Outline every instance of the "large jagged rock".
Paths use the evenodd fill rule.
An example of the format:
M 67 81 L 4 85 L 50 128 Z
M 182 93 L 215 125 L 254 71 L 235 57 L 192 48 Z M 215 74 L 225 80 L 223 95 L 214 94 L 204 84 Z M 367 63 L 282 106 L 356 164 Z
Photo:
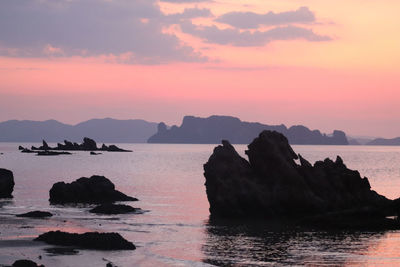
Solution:
M 275 131 L 263 131 L 248 147 L 247 153 L 249 161 L 242 158 L 228 141 L 223 141 L 221 146 L 217 146 L 204 167 L 205 172 L 207 196 L 210 204 L 210 214 L 215 217 L 235 217 L 239 218 L 252 217 L 257 217 L 279 219 L 289 219 L 320 218 L 334 214 L 335 218 L 353 218 L 356 213 L 358 219 L 365 217 L 386 220 L 385 217 L 391 215 L 397 215 L 397 204 L 400 200 L 392 201 L 372 191 L 367 178 L 361 178 L 359 172 L 348 169 L 338 155 L 336 162 L 329 159 L 316 162 L 314 166 L 302 157 L 294 152 L 285 136 Z M 299 159 L 300 165 L 295 162 Z
M 89 232 L 81 234 L 74 233 L 70 233 L 58 231 L 51 231 L 40 235 L 33 241 L 42 241 L 48 244 L 66 246 L 71 246 L 81 248 L 101 250 L 132 250 L 136 249 L 135 245 L 123 238 L 120 234 L 116 233 L 109 233 Z
M 11 198 L 13 197 L 12 194 L 14 187 L 15 184 L 14 181 L 13 173 L 9 170 L 0 168 L 0 198 Z
M 115 186 L 110 180 L 103 176 L 97 176 L 95 175 L 90 178 L 82 177 L 71 183 L 67 183 L 61 182 L 55 183 L 50 190 L 50 197 L 49 201 L 53 204 L 80 203 L 109 203 L 117 201 L 136 201 L 137 199 L 126 195 L 119 191 L 115 190 Z

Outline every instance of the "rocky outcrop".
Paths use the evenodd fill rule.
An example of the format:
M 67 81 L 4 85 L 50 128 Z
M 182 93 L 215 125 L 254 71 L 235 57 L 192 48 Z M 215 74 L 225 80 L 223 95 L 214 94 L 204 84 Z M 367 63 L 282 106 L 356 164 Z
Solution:
M 50 147 L 43 139 L 43 145 L 39 147 L 32 146 L 30 150 L 51 151 L 58 151 L 62 150 L 71 151 L 98 151 L 119 152 L 131 152 L 133 151 L 129 150 L 122 149 L 114 145 L 106 146 L 104 143 L 101 148 L 98 148 L 96 142 L 92 139 L 86 137 L 83 139 L 83 143 L 79 144 L 74 142 L 75 143 L 65 140 L 64 139 L 64 144 L 58 143 L 57 142 L 57 147 Z
M 296 154 L 290 146 L 286 137 L 277 132 L 263 131 L 248 147 L 247 154 L 249 161 L 242 158 L 228 141 L 223 141 L 221 146 L 216 147 L 208 162 L 204 165 L 207 195 L 210 205 L 210 214 L 215 217 L 234 217 L 238 218 L 253 217 L 294 220 L 308 218 L 312 218 L 314 222 L 332 215 L 342 221 L 350 218 L 353 223 L 355 219 L 368 222 L 365 218 L 377 220 L 383 222 L 386 216 L 397 215 L 398 207 L 395 201 L 391 201 L 371 190 L 368 178 L 361 178 L 359 172 L 347 169 L 339 155 L 335 161 L 328 159 L 318 161 L 313 165 L 301 156 Z
M 0 168 L 0 198 L 11 198 L 13 197 L 12 194 L 14 187 L 15 184 L 14 181 L 13 173 L 9 170 Z
M 94 208 L 89 211 L 90 213 L 103 214 L 111 215 L 114 214 L 123 214 L 136 212 L 140 210 L 140 209 L 132 207 L 128 205 L 115 204 L 109 203 L 105 203 L 107 204 L 102 204 Z
M 38 265 L 34 262 L 30 260 L 24 259 L 20 260 L 18 260 L 13 263 L 11 267 L 44 267 L 44 265 Z
M 303 125 L 293 126 L 288 128 L 284 125 L 268 125 L 252 122 L 245 122 L 235 117 L 225 116 L 211 116 L 207 118 L 202 118 L 191 116 L 184 116 L 181 126 L 173 126 L 168 129 L 164 122 L 158 125 L 158 132 L 148 139 L 148 143 L 187 143 L 214 144 L 219 143 L 221 139 L 226 139 L 235 144 L 247 144 L 259 133 L 264 130 L 268 130 L 280 132 L 286 136 L 291 144 L 333 145 L 348 145 L 347 137 L 344 132 L 335 130 L 331 135 L 322 134 L 319 130 L 311 130 Z
M 132 250 L 136 249 L 135 245 L 123 238 L 120 234 L 116 233 L 109 233 L 89 232 L 81 234 L 63 232 L 59 231 L 50 231 L 39 236 L 33 241 L 42 241 L 48 244 L 54 245 L 67 246 L 71 246 L 79 248 L 91 249 L 102 250 Z
M 16 215 L 16 217 L 24 217 L 37 218 L 41 218 L 52 217 L 53 215 L 52 213 L 43 211 L 33 211 L 25 213 Z
M 49 201 L 53 204 L 80 203 L 109 203 L 117 201 L 136 201 L 137 199 L 126 195 L 119 191 L 115 190 L 115 186 L 110 180 L 103 176 L 96 176 L 96 175 L 89 178 L 84 177 L 80 178 L 75 181 L 71 183 L 67 183 L 61 182 L 55 183 L 50 190 L 50 197 Z

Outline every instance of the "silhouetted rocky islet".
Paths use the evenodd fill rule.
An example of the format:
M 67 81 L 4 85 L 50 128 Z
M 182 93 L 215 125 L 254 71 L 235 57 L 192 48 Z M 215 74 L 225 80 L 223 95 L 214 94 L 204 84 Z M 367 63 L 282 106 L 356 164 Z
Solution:
M 71 183 L 59 182 L 54 184 L 50 190 L 50 197 L 49 201 L 53 204 L 80 203 L 109 203 L 117 201 L 136 201 L 137 199 L 126 195 L 119 191 L 115 190 L 115 186 L 110 180 L 103 176 L 95 175 L 89 178 L 83 177 Z
M 399 221 L 387 219 L 387 216 L 397 216 L 400 207 L 399 200 L 392 201 L 371 190 L 368 178 L 361 178 L 359 172 L 348 169 L 338 155 L 336 162 L 329 159 L 318 161 L 313 165 L 292 150 L 286 137 L 277 132 L 269 131 L 263 131 L 248 147 L 247 153 L 249 161 L 241 157 L 228 141 L 223 141 L 221 146 L 217 146 L 207 162 L 204 166 L 206 182 L 206 190 L 212 217 L 227 218 L 257 218 L 279 219 L 308 224 L 314 224 L 318 226 L 374 228 L 400 228 Z M 300 165 L 295 162 L 298 158 Z

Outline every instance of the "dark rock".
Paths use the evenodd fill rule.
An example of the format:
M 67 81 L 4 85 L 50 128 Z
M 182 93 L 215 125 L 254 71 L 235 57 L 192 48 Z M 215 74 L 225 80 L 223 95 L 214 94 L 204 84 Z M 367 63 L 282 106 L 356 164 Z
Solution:
M 93 151 L 92 152 L 91 150 L 90 155 L 100 155 L 103 153 L 97 153 Z
M 51 231 L 40 235 L 40 236 L 33 240 L 36 241 L 42 241 L 52 245 L 71 246 L 81 248 L 101 250 L 133 250 L 136 248 L 134 244 L 130 242 L 123 238 L 120 234 L 116 233 L 109 233 L 89 232 L 82 234 L 70 233 L 58 231 Z
M 50 151 L 46 150 L 44 151 L 39 151 L 37 152 L 37 156 L 50 156 L 67 155 L 71 155 L 71 153 L 70 152 L 62 151 Z
M 18 150 L 24 150 L 25 148 L 20 145 L 18 148 Z
M 12 267 L 44 267 L 44 265 L 38 265 L 34 262 L 30 260 L 22 259 L 24 260 L 19 260 L 15 261 L 12 265 Z
M 103 150 L 110 152 L 132 152 L 132 150 L 128 150 L 122 149 L 114 145 L 107 146 L 103 144 L 102 149 Z
M 49 217 L 53 216 L 53 214 L 49 212 L 41 211 L 31 211 L 26 213 L 15 215 L 18 217 L 25 217 L 38 218 L 42 218 Z
M 242 158 L 228 141 L 223 141 L 221 146 L 216 147 L 208 162 L 204 165 L 207 195 L 210 205 L 210 214 L 215 217 L 223 217 L 250 218 L 259 217 L 273 219 L 283 219 L 308 221 L 303 218 L 312 218 L 314 223 L 334 214 L 336 221 L 345 221 L 367 225 L 370 223 L 379 221 L 386 224 L 386 216 L 397 216 L 400 205 L 400 201 L 394 202 L 372 191 L 367 178 L 362 178 L 358 172 L 347 168 L 340 157 L 333 161 L 329 159 L 319 161 L 312 165 L 301 156 L 297 156 L 290 146 L 286 137 L 277 132 L 263 131 L 248 147 L 247 153 L 249 161 Z M 294 161 L 299 158 L 301 166 Z
M 108 203 L 116 201 L 134 201 L 138 199 L 126 195 L 116 190 L 114 184 L 110 180 L 103 176 L 93 176 L 89 178 L 84 177 L 80 178 L 73 182 L 68 184 L 63 182 L 55 183 L 52 187 L 50 191 L 50 197 L 49 201 L 53 204 L 78 203 Z
M 21 153 L 38 153 L 35 151 L 31 150 L 27 148 L 23 148 L 21 151 Z
M 85 137 L 81 146 L 83 150 L 88 150 L 88 151 L 92 150 L 96 150 L 98 149 L 97 146 L 96 142 L 92 139 Z
M 130 207 L 132 206 L 117 204 L 105 203 L 107 204 L 102 204 L 90 210 L 89 212 L 99 214 L 122 214 L 135 212 L 141 209 Z
M 11 198 L 13 197 L 12 194 L 14 187 L 15 184 L 14 181 L 13 173 L 9 170 L 0 168 L 0 198 Z
M 133 152 L 130 150 L 125 150 L 118 147 L 114 145 L 107 146 L 103 144 L 103 146 L 99 149 L 97 146 L 96 142 L 94 140 L 87 137 L 84 137 L 83 142 L 82 144 L 73 143 L 69 141 L 65 140 L 64 139 L 64 144 L 58 143 L 57 142 L 57 147 L 49 147 L 47 143 L 43 140 L 43 145 L 38 148 L 33 146 L 32 146 L 31 150 L 50 151 L 58 151 L 62 150 L 71 151 L 97 151 L 102 150 L 100 151 L 121 152 Z M 48 154 L 42 153 L 43 155 L 47 155 Z M 50 154 L 48 155 L 52 155 L 54 154 Z

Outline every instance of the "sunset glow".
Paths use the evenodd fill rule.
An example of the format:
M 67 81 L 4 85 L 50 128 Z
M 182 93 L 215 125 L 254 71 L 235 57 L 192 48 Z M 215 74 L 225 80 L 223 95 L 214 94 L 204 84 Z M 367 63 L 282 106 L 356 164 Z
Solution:
M 156 122 L 164 121 L 168 124 L 179 124 L 184 115 L 208 116 L 214 114 L 232 115 L 248 121 L 257 121 L 269 124 L 304 125 L 327 132 L 337 128 L 354 135 L 393 137 L 400 135 L 400 90 L 400 44 L 398 11 L 400 2 L 392 0 L 376 1 L 349 0 L 344 2 L 308 0 L 300 1 L 287 0 L 279 1 L 179 1 L 121 1 L 49 1 L 30 1 L 23 10 L 10 0 L 0 2 L 0 95 L 0 120 L 19 119 L 32 119 L 36 120 L 55 119 L 71 124 L 92 118 L 112 117 L 121 119 L 138 118 Z M 30 28 L 29 24 L 35 19 L 36 14 L 42 14 L 43 20 L 57 16 L 75 16 L 78 24 L 84 16 L 88 22 L 78 27 L 72 21 L 48 21 L 38 22 Z M 239 17 L 246 12 L 259 25 L 252 29 Z M 63 34 L 52 34 L 56 28 Z M 98 2 L 102 4 L 88 10 Z M 229 25 L 230 18 L 236 26 Z

